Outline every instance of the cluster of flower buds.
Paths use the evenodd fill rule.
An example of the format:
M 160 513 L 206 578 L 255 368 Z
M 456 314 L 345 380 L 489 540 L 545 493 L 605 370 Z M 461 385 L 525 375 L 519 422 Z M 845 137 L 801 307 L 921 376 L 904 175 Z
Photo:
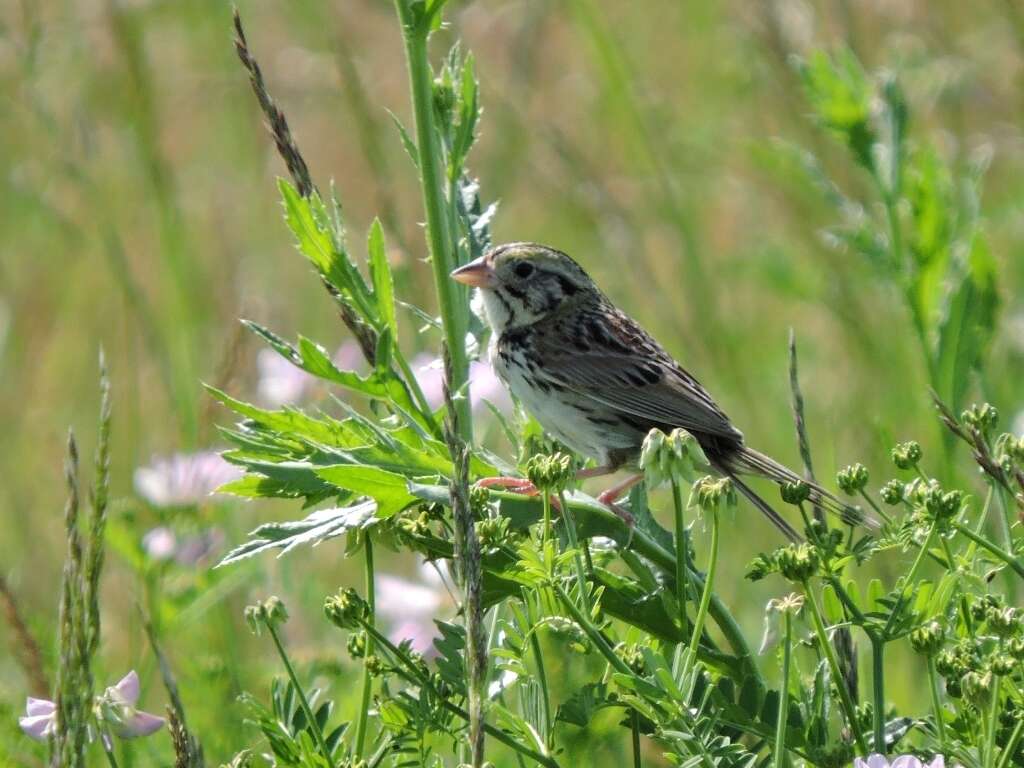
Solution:
M 947 691 L 953 698 L 960 698 L 964 695 L 963 684 L 968 674 L 979 674 L 983 669 L 983 656 L 981 652 L 980 645 L 976 640 L 963 640 L 953 648 L 944 650 L 938 653 L 935 659 L 935 665 L 937 672 L 945 678 Z
M 982 435 L 986 437 L 994 430 L 998 422 L 999 415 L 997 409 L 989 403 L 984 403 L 980 405 L 975 404 L 961 413 L 961 421 L 970 428 L 977 431 Z
M 704 476 L 693 484 L 689 501 L 689 508 L 697 507 L 705 514 L 717 514 L 727 508 L 735 507 L 737 501 L 735 489 L 731 481 L 727 478 L 714 478 L 710 476 Z
M 406 544 L 411 544 L 430 535 L 430 524 L 431 520 L 429 512 L 421 507 L 413 511 L 398 516 L 395 524 L 398 535 Z
M 509 518 L 499 515 L 493 515 L 480 520 L 475 524 L 475 529 L 482 551 L 488 553 L 497 551 L 507 546 L 514 546 L 518 538 L 516 532 L 511 530 Z
M 915 441 L 908 441 L 895 446 L 892 451 L 892 458 L 894 463 L 897 468 L 904 470 L 912 469 L 917 466 L 923 457 L 923 453 L 920 444 Z
M 938 521 L 947 521 L 958 514 L 963 503 L 964 492 L 957 490 L 943 492 L 939 485 L 930 485 L 923 495 L 923 506 L 931 518 Z
M 780 486 L 780 492 L 782 500 L 786 503 L 797 506 L 808 500 L 810 496 L 810 486 L 804 481 L 799 480 L 792 482 L 786 483 Z
M 619 643 L 615 648 L 616 655 L 636 674 L 641 676 L 645 674 L 645 660 L 640 646 L 636 644 Z
M 677 428 L 668 435 L 658 429 L 650 430 L 643 443 L 639 464 L 644 473 L 649 487 L 653 488 L 667 481 L 692 483 L 709 469 L 709 463 L 697 439 L 685 429 Z
M 929 657 L 934 656 L 940 652 L 944 643 L 944 631 L 942 625 L 937 621 L 932 621 L 913 630 L 909 637 L 911 645 L 917 653 Z
M 867 469 L 862 463 L 856 463 L 849 466 L 837 473 L 837 483 L 840 489 L 845 493 L 849 495 L 855 495 L 861 491 L 867 486 L 869 479 L 869 474 Z
M 351 630 L 360 629 L 369 615 L 369 607 L 365 600 L 352 588 L 344 588 L 339 591 L 337 595 L 326 598 L 324 605 L 324 613 L 328 620 L 338 628 Z
M 820 553 L 812 544 L 806 542 L 801 544 L 793 544 L 780 548 L 769 554 L 758 555 L 748 566 L 746 577 L 754 582 L 774 573 L 779 573 L 788 580 L 795 583 L 803 583 L 819 572 L 821 561 Z
M 528 461 L 526 467 L 527 477 L 541 493 L 555 494 L 560 493 L 569 485 L 574 475 L 574 468 L 572 456 L 561 452 L 556 452 L 549 455 L 534 455 Z
M 1004 472 L 1010 473 L 1016 468 L 1024 468 L 1024 436 L 1018 437 L 1010 433 L 1004 433 L 995 440 L 994 453 L 995 459 Z
M 887 504 L 893 506 L 900 504 L 904 500 L 905 492 L 905 486 L 903 482 L 895 479 L 889 481 L 880 488 L 880 498 Z
M 288 614 L 284 604 L 277 596 L 271 596 L 262 602 L 258 602 L 245 608 L 244 613 L 245 620 L 254 634 L 259 635 L 265 625 L 271 630 L 288 621 Z
M 984 622 L 991 633 L 997 637 L 1004 640 L 1024 635 L 1024 613 L 1019 609 L 1012 607 L 1006 606 L 1002 598 L 995 595 L 986 595 L 971 605 L 971 615 L 975 622 Z
M 351 658 L 358 659 L 365 658 L 367 646 L 367 635 L 365 631 L 358 631 L 350 634 L 347 641 L 347 650 Z

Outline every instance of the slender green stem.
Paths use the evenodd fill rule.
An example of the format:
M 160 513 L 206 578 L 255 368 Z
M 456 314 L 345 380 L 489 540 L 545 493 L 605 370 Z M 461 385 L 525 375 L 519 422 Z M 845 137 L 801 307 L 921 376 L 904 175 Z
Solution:
M 719 534 L 719 516 L 717 511 L 711 513 L 711 523 L 712 527 L 709 562 L 700 602 L 694 622 L 694 626 L 689 647 L 691 658 L 696 658 L 696 654 L 710 602 L 718 556 Z
M 541 686 L 546 725 L 546 731 L 544 735 L 546 745 L 550 748 L 553 733 L 550 706 L 550 695 L 543 655 L 537 631 L 538 623 L 534 615 L 532 605 L 528 601 L 526 605 L 529 621 L 532 626 L 530 633 L 530 643 L 537 670 L 538 681 Z
M 627 664 L 616 654 L 598 628 L 594 625 L 589 616 L 583 614 L 560 585 L 556 582 L 551 585 L 554 592 L 566 608 L 575 622 L 580 626 L 609 663 L 618 672 L 630 676 L 634 674 Z
M 883 521 L 887 525 L 892 525 L 892 519 L 875 501 L 866 491 L 865 489 L 861 489 L 859 492 L 861 496 L 869 505 L 873 510 Z
M 785 629 L 783 650 L 784 650 L 782 674 L 780 689 L 779 711 L 777 717 L 773 764 L 773 768 L 783 768 L 786 753 L 785 744 L 785 737 L 788 714 L 790 670 L 792 637 L 792 617 L 789 610 L 783 611 Z
M 433 426 L 434 423 L 433 412 L 418 380 L 405 357 L 398 349 L 393 351 L 393 358 L 396 362 L 415 401 L 426 421 Z
M 1024 720 L 1019 720 L 1006 745 L 1003 746 L 1001 756 L 997 768 L 1009 768 L 1011 760 L 1024 733 Z
M 1000 684 L 1000 675 L 993 675 L 992 697 L 986 720 L 987 729 L 986 746 L 984 753 L 984 768 L 994 768 L 996 755 L 997 746 L 995 741 L 998 722 L 999 708 Z
M 428 56 L 429 19 L 416 20 L 410 0 L 395 0 L 395 6 L 402 28 L 410 81 L 424 210 L 426 215 L 427 233 L 435 285 L 446 344 L 451 360 L 452 379 L 449 383 L 453 391 L 462 391 L 468 380 L 468 363 L 465 345 L 468 304 L 465 290 L 450 279 L 449 274 L 456 264 L 452 238 L 445 211 L 449 203 L 444 194 L 444 163 L 436 125 L 433 98 L 433 75 Z M 472 441 L 472 420 L 468 393 L 455 402 L 460 436 L 468 442 Z
M 118 768 L 118 763 L 115 756 L 113 748 L 113 743 L 109 733 L 105 728 L 100 730 L 100 742 L 110 768 Z
M 675 575 L 676 579 L 676 598 L 678 605 L 681 634 L 685 637 L 688 629 L 688 620 L 686 607 L 687 585 L 686 550 L 685 511 L 679 482 L 674 477 L 671 482 L 674 506 L 676 561 Z
M 357 718 L 354 742 L 355 760 L 359 761 L 363 758 L 373 679 L 366 661 L 373 652 L 373 643 L 368 634 L 366 643 L 361 686 L 360 708 L 357 714 Z M 365 533 L 364 551 L 366 600 L 369 606 L 369 622 L 373 624 L 375 615 L 375 590 L 373 549 L 370 531 L 367 529 Z
M 856 711 L 847 687 L 843 682 L 843 676 L 831 643 L 828 638 L 816 599 L 806 580 L 803 585 L 806 597 L 806 602 L 809 606 L 816 635 L 822 652 L 825 656 L 831 671 L 847 721 L 861 755 L 867 756 L 868 749 L 856 715 Z
M 1018 558 L 976 533 L 968 527 L 954 520 L 951 524 L 956 530 L 978 545 L 1004 562 L 1011 568 L 1022 578 L 1024 578 L 1024 563 Z
M 589 615 L 591 608 L 589 590 L 587 583 L 587 572 L 580 550 L 574 515 L 565 502 L 564 493 L 559 492 L 560 508 L 562 512 L 562 519 L 565 526 L 566 534 L 570 548 L 574 551 L 574 560 L 578 587 L 585 610 Z
M 275 626 L 269 621 L 264 622 L 274 643 L 291 682 L 297 694 L 302 709 L 315 740 L 325 759 L 328 766 L 334 765 L 330 751 L 327 746 L 321 729 L 313 713 L 303 689 L 298 680 L 289 658 L 282 644 Z
M 542 495 L 543 513 L 543 518 L 542 539 L 545 543 L 551 539 L 551 498 L 549 493 L 543 491 Z
M 638 712 L 634 709 L 631 713 L 632 746 L 633 756 L 633 762 L 634 768 L 642 768 L 642 764 L 640 748 L 640 739 L 639 716 Z
M 940 749 L 940 754 L 947 755 L 947 740 L 943 712 L 939 690 L 936 670 L 933 656 L 929 656 L 927 661 L 930 691 L 932 701 L 933 713 L 938 734 Z
M 875 752 L 885 755 L 887 751 L 885 741 L 885 705 L 884 682 L 884 656 L 885 640 L 883 636 L 871 634 L 872 654 L 874 748 Z

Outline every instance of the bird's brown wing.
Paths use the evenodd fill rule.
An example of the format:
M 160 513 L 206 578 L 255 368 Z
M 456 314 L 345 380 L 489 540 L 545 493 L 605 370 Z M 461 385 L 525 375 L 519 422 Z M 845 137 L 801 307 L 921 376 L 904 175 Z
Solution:
M 641 328 L 626 315 L 617 312 L 591 314 L 586 321 L 572 327 L 549 328 L 534 337 L 538 355 L 546 363 L 537 374 L 600 404 L 656 426 L 679 427 L 692 431 L 740 441 L 742 436 L 700 383 L 682 368 Z

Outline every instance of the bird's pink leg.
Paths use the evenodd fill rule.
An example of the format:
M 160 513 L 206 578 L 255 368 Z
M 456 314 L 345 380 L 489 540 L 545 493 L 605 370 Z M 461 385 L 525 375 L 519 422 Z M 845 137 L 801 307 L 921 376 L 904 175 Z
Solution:
M 599 494 L 597 500 L 611 509 L 631 527 L 634 525 L 635 521 L 632 515 L 626 510 L 616 503 L 628 490 L 640 482 L 644 476 L 642 472 L 628 477 Z
M 539 495 L 540 491 L 531 481 L 525 478 L 520 478 L 501 476 L 484 478 L 476 482 L 476 487 L 503 489 L 515 493 L 530 497 Z M 559 501 L 557 497 L 551 497 L 552 506 L 557 510 L 561 511 Z

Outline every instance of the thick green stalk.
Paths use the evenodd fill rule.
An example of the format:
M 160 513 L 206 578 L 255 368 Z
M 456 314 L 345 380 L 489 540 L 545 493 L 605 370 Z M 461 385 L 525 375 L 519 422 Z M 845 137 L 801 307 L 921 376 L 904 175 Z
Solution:
M 266 620 L 264 623 L 275 645 L 284 666 L 299 699 L 300 704 L 318 747 L 321 751 L 328 766 L 334 765 L 331 754 L 326 744 L 322 731 L 315 718 L 303 689 L 298 680 L 288 656 L 281 642 L 276 629 L 272 622 Z
M 785 736 L 788 714 L 788 695 L 790 674 L 792 635 L 792 617 L 789 610 L 784 610 L 783 614 L 785 623 L 783 667 L 780 689 L 780 701 L 776 727 L 775 748 L 773 763 L 773 768 L 783 768 L 786 753 L 785 746 Z
M 933 713 L 936 723 L 938 734 L 940 749 L 940 754 L 948 754 L 947 747 L 946 732 L 938 684 L 934 658 L 933 656 L 929 656 L 927 661 L 930 691 L 932 701 Z
M 373 679 L 366 661 L 371 655 L 373 651 L 373 640 L 368 634 L 365 649 L 361 690 L 360 707 L 357 717 L 354 748 L 356 761 L 362 760 L 364 752 L 365 740 Z M 369 608 L 369 622 L 373 624 L 375 615 L 375 594 L 373 550 L 370 531 L 366 530 L 364 548 L 365 566 L 365 581 L 366 597 Z
M 642 768 L 642 763 L 640 747 L 640 739 L 639 714 L 634 709 L 631 714 L 632 747 L 634 768 Z
M 1019 720 L 1007 744 L 1003 746 L 1003 751 L 998 764 L 996 768 L 1009 768 L 1010 762 L 1024 733 L 1024 720 Z
M 883 637 L 874 633 L 870 635 L 872 648 L 873 701 L 874 750 L 880 754 L 886 754 L 886 747 L 884 735 L 885 731 L 885 705 L 884 682 L 884 653 L 885 641 Z
M 453 392 L 464 392 L 465 396 L 455 401 L 459 434 L 467 442 L 472 442 L 472 422 L 468 393 L 464 390 L 468 379 L 468 363 L 465 345 L 467 304 L 465 290 L 449 278 L 450 273 L 456 265 L 452 237 L 445 213 L 448 204 L 444 191 L 444 163 L 436 125 L 433 101 L 433 76 L 428 57 L 429 20 L 422 19 L 417 23 L 409 0 L 394 0 L 402 30 L 410 81 L 424 210 L 426 215 L 427 235 L 437 297 L 447 349 L 451 359 L 451 380 L 448 384 Z
M 685 512 L 679 482 L 673 478 L 672 483 L 672 491 L 675 516 L 676 576 L 676 597 L 678 605 L 681 632 L 685 637 L 688 627 L 688 621 L 686 607 L 687 583 L 686 552 L 685 521 Z
M 711 514 L 711 522 L 712 526 L 710 558 L 701 598 L 695 619 L 689 649 L 691 653 L 690 659 L 696 659 L 697 650 L 710 603 L 711 595 L 718 557 L 719 533 L 719 515 L 716 511 Z
M 997 748 L 996 741 L 996 733 L 998 725 L 999 711 L 1000 679 L 999 675 L 994 675 L 991 702 L 986 721 L 987 728 L 986 745 L 984 752 L 984 768 L 994 768 Z
M 847 688 L 843 683 L 843 676 L 841 671 L 831 643 L 828 638 L 816 599 L 808 583 L 804 582 L 804 589 L 807 603 L 810 609 L 814 627 L 821 649 L 829 665 L 833 679 L 840 696 L 840 700 L 849 726 L 861 755 L 866 757 L 868 749 L 856 717 L 856 711 Z

